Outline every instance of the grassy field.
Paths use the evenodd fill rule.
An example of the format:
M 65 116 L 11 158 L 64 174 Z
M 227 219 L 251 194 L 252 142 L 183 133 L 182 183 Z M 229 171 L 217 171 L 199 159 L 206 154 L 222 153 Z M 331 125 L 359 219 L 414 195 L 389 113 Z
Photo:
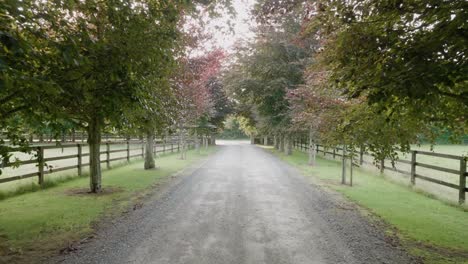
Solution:
M 392 182 L 375 173 L 360 169 L 354 169 L 354 187 L 340 185 L 341 165 L 339 161 L 329 160 L 318 157 L 316 167 L 307 166 L 307 154 L 296 151 L 290 157 L 280 154 L 274 150 L 270 150 L 287 162 L 297 167 L 306 175 L 316 177 L 325 185 L 344 194 L 345 196 L 359 204 L 381 218 L 391 226 L 396 228 L 403 244 L 411 253 L 424 258 L 427 263 L 468 263 L 468 212 L 464 209 L 448 205 L 438 200 L 429 198 L 422 194 L 415 192 L 409 188 Z
M 449 154 L 458 155 L 462 155 L 467 156 L 468 154 L 468 145 L 433 145 L 433 146 L 426 144 L 422 144 L 424 145 L 412 145 L 412 149 L 414 150 L 429 151 L 433 151 L 439 153 Z
M 434 183 L 422 180 L 423 179 L 417 179 L 414 188 L 432 195 L 446 202 L 453 203 L 458 203 L 458 190 Z M 411 149 L 416 150 L 456 155 L 457 156 L 464 156 L 468 155 L 468 145 L 437 145 L 433 146 L 429 145 L 413 145 Z M 460 160 L 436 157 L 425 155 L 418 153 L 416 159 L 417 162 L 455 170 L 459 170 L 460 166 Z M 454 184 L 459 184 L 459 176 L 455 174 L 417 166 L 416 169 L 416 173 L 425 176 L 435 179 Z M 391 169 L 385 169 L 385 174 L 389 180 L 399 183 L 399 184 L 410 185 L 410 177 L 407 175 L 401 174 Z M 380 170 L 373 164 L 375 161 L 373 157 L 369 155 L 364 155 L 363 160 L 366 162 L 363 167 L 377 174 Z M 396 169 L 409 173 L 412 165 L 396 161 L 394 165 Z M 399 160 L 411 161 L 411 154 L 403 153 L 399 153 Z M 385 166 L 392 167 L 391 160 L 385 160 Z M 331 158 L 331 154 L 327 154 L 327 158 Z M 337 156 L 337 160 L 341 159 Z M 341 154 L 341 151 L 337 152 Z
M 143 161 L 137 161 L 127 165 L 103 172 L 103 189 L 111 192 L 95 195 L 84 193 L 88 189 L 89 179 L 85 177 L 75 178 L 46 189 L 11 197 L 0 201 L 0 263 L 15 263 L 12 261 L 20 261 L 24 263 L 39 262 L 45 257 L 57 252 L 57 249 L 65 247 L 70 243 L 87 237 L 92 233 L 94 224 L 107 217 L 117 215 L 139 200 L 151 186 L 162 183 L 167 180 L 175 173 L 215 151 L 215 148 L 210 148 L 199 154 L 192 150 L 188 154 L 187 160 L 179 160 L 177 154 L 163 156 L 155 161 L 159 169 L 147 171 L 143 170 Z

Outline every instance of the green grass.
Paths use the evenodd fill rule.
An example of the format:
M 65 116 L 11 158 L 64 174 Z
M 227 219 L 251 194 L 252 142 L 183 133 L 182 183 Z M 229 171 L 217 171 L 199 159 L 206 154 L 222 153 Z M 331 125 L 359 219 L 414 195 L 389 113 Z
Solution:
M 422 257 L 429 263 L 468 263 L 468 213 L 461 208 L 455 207 L 413 191 L 408 187 L 388 181 L 381 175 L 360 169 L 354 169 L 354 187 L 341 185 L 341 162 L 317 157 L 317 164 L 314 168 L 307 165 L 307 154 L 295 151 L 292 156 L 286 156 L 275 151 L 271 150 L 285 161 L 301 169 L 305 175 L 316 177 L 329 187 L 342 193 L 347 197 L 369 210 L 399 231 L 399 235 L 404 245 L 414 254 Z
M 189 151 L 187 160 L 179 160 L 177 154 L 169 155 L 156 159 L 158 169 L 145 171 L 143 167 L 143 161 L 133 162 L 127 166 L 123 166 L 103 172 L 103 190 L 112 188 L 117 191 L 111 193 L 99 195 L 81 194 L 70 194 L 70 190 L 85 189 L 89 186 L 89 179 L 85 177 L 74 178 L 68 181 L 55 184 L 49 188 L 6 198 L 0 202 L 0 263 L 3 256 L 10 254 L 11 259 L 7 258 L 6 261 L 13 261 L 30 262 L 34 260 L 40 262 L 41 257 L 49 255 L 72 241 L 76 241 L 90 234 L 93 230 L 93 224 L 107 216 L 112 216 L 121 212 L 145 193 L 152 185 L 163 182 L 175 173 L 215 151 L 215 148 L 210 148 L 198 154 L 194 151 Z
M 446 154 L 459 155 L 459 156 L 464 155 L 464 156 L 468 155 L 468 145 L 457 145 L 451 144 L 439 145 L 435 145 L 423 144 L 421 145 L 413 145 L 412 144 L 411 149 L 415 150 L 428 151 L 433 151 L 437 153 L 442 153 Z

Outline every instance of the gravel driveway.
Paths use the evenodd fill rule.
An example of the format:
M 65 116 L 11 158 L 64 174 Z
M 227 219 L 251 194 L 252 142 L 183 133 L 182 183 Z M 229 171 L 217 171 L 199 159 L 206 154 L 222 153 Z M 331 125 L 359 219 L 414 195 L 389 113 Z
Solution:
M 292 263 L 297 264 L 328 263 L 412 263 L 412 259 L 390 239 L 384 235 L 383 230 L 367 220 L 356 207 L 345 201 L 338 195 L 311 183 L 292 168 L 264 150 L 250 145 L 240 144 L 224 146 L 197 169 L 181 177 L 162 194 L 154 195 L 147 199 L 143 207 L 118 220 L 114 224 L 99 231 L 97 237 L 74 252 L 57 258 L 52 262 L 69 263 L 110 263 L 213 264 L 235 263 L 264 264 Z

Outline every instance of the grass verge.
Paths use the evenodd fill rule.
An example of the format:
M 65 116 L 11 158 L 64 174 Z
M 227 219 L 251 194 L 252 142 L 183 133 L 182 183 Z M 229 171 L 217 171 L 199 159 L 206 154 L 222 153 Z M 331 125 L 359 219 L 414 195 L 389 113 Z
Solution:
M 354 187 L 341 185 L 341 162 L 317 157 L 317 165 L 313 167 L 307 165 L 308 154 L 296 151 L 292 155 L 287 156 L 275 150 L 269 150 L 285 161 L 300 169 L 305 175 L 317 178 L 326 186 L 342 193 L 347 197 L 382 219 L 392 227 L 389 231 L 396 228 L 403 245 L 413 254 L 424 259 L 425 263 L 443 264 L 452 263 L 468 263 L 468 212 L 460 208 L 455 207 L 413 191 L 408 187 L 391 182 L 380 175 L 360 169 L 354 169 Z
M 68 247 L 72 242 L 86 238 L 92 234 L 95 224 L 106 217 L 117 215 L 125 210 L 153 186 L 168 180 L 175 173 L 200 160 L 215 151 L 213 147 L 203 151 L 199 154 L 194 151 L 189 151 L 186 160 L 179 160 L 177 154 L 167 155 L 155 160 L 159 169 L 144 171 L 143 166 L 143 161 L 136 161 L 126 166 L 122 166 L 103 172 L 103 189 L 108 191 L 98 195 L 87 194 L 82 191 L 87 189 L 89 185 L 89 179 L 85 177 L 74 178 L 59 184 L 52 184 L 49 188 L 6 198 L 0 202 L 0 263 L 40 263 L 47 257 L 57 252 L 57 249 Z

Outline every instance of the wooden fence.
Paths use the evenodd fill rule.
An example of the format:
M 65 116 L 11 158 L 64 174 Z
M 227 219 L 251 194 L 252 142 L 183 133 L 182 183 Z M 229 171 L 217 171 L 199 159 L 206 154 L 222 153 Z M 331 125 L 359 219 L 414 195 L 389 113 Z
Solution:
M 385 169 L 405 175 L 409 176 L 410 182 L 414 186 L 417 178 L 418 179 L 441 185 L 458 190 L 458 199 L 460 204 L 464 203 L 466 199 L 466 193 L 468 189 L 466 185 L 466 178 L 468 177 L 467 162 L 468 157 L 423 151 L 411 150 L 411 160 L 400 159 L 396 162 L 410 165 L 410 169 L 409 171 L 397 169 L 396 167 L 386 165 L 391 161 L 387 160 L 382 160 L 377 164 L 380 169 L 381 173 L 383 173 Z M 459 162 L 459 168 L 457 169 L 442 167 L 416 161 L 419 155 L 422 156 L 430 156 L 445 159 L 455 160 Z M 436 179 L 427 175 L 418 174 L 418 167 L 425 168 L 458 176 L 458 184 Z M 329 155 L 330 158 L 342 157 L 343 149 L 339 147 L 331 148 L 327 148 L 321 145 L 316 145 L 316 152 L 321 153 L 325 156 Z M 352 153 L 352 157 L 356 157 L 356 165 L 370 164 L 374 165 L 375 164 L 364 160 L 364 156 L 371 156 L 370 153 L 360 150 L 361 151 Z M 309 147 L 307 138 L 302 138 L 293 140 L 293 147 L 301 151 L 308 151 Z
M 32 146 L 32 152 L 36 153 L 33 158 L 26 160 L 21 160 L 4 164 L 0 164 L 0 169 L 10 167 L 16 167 L 30 164 L 34 164 L 37 168 L 37 171 L 25 174 L 8 177 L 4 178 L 0 178 L 0 183 L 3 183 L 20 180 L 34 177 L 38 177 L 38 183 L 43 184 L 45 175 L 62 171 L 77 169 L 79 176 L 82 176 L 83 167 L 90 165 L 86 162 L 83 162 L 83 158 L 87 157 L 91 154 L 82 152 L 84 147 L 89 145 L 85 143 L 65 143 L 60 145 L 40 145 Z M 128 140 L 124 141 L 113 141 L 103 142 L 100 147 L 105 146 L 105 150 L 100 152 L 101 155 L 105 155 L 105 159 L 101 159 L 101 163 L 105 163 L 107 168 L 110 168 L 110 163 L 114 161 L 125 160 L 128 162 L 130 159 L 139 157 L 144 159 L 145 149 L 146 145 L 144 141 L 134 140 Z M 179 140 L 175 138 L 172 138 L 168 140 L 160 140 L 155 142 L 153 150 L 153 154 L 171 152 L 180 152 L 180 147 Z M 76 148 L 76 154 L 51 157 L 46 157 L 44 151 L 52 149 L 68 149 L 70 148 Z M 56 169 L 47 167 L 47 162 L 62 160 L 66 160 L 69 159 L 76 159 L 76 164 L 62 167 Z M 127 153 L 123 156 L 119 157 L 113 157 L 111 156 L 116 153 Z M 189 148 L 194 145 L 193 140 L 186 140 Z M 111 149 L 111 145 L 123 146 L 123 148 L 115 149 Z M 137 154 L 131 154 L 132 150 L 134 152 L 137 150 L 142 151 Z

